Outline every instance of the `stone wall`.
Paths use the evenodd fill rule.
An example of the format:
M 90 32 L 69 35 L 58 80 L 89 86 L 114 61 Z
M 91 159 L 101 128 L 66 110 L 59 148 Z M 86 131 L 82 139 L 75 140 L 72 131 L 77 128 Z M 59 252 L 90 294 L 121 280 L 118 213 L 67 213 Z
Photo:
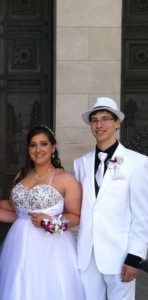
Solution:
M 72 166 L 73 159 L 90 150 L 95 145 L 95 141 L 91 134 L 90 129 L 81 119 L 81 114 L 89 109 L 97 96 L 107 96 L 112 97 L 120 104 L 121 57 L 121 28 L 122 0 L 57 0 L 56 48 L 57 52 L 56 57 L 57 61 L 56 74 L 56 135 L 61 158 L 65 168 L 70 171 Z

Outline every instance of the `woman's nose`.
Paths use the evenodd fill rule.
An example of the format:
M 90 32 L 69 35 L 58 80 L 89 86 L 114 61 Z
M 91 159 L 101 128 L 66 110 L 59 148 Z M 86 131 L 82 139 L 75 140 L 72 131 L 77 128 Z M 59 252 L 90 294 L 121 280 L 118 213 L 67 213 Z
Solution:
M 40 145 L 36 145 L 36 151 L 40 151 L 41 150 L 41 146 Z

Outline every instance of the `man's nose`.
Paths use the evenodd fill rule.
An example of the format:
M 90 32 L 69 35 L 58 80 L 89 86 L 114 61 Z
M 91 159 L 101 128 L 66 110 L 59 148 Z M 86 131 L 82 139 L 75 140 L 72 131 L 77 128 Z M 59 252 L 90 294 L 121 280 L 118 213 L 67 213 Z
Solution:
M 103 123 L 102 120 L 97 120 L 97 127 L 102 127 Z

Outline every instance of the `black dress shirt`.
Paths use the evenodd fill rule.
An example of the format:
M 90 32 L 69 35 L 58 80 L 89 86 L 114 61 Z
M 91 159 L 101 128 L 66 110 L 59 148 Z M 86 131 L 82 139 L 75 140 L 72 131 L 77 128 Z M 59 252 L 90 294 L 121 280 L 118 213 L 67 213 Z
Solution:
M 108 154 L 107 158 L 106 158 L 104 163 L 105 165 L 104 172 L 106 172 L 107 166 L 107 161 L 112 158 L 113 155 L 119 143 L 117 140 L 115 143 L 104 151 L 101 150 L 101 148 L 100 150 L 96 144 L 95 160 L 95 172 L 94 176 L 95 175 L 97 170 L 100 163 L 100 158 L 99 160 L 98 154 L 99 152 L 103 152 Z M 99 189 L 98 184 L 97 186 L 96 177 L 95 179 L 95 188 L 96 196 L 97 196 Z

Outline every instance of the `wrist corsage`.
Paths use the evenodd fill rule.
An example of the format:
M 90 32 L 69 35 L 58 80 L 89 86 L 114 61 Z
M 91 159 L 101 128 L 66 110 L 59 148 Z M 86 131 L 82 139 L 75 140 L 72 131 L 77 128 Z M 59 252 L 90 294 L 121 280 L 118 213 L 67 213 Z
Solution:
M 59 232 L 63 233 L 64 231 L 68 230 L 69 226 L 69 221 L 64 218 L 62 218 L 62 215 L 57 216 L 59 217 L 54 217 L 52 220 L 44 219 L 41 221 L 41 226 L 46 232 L 51 234 Z

